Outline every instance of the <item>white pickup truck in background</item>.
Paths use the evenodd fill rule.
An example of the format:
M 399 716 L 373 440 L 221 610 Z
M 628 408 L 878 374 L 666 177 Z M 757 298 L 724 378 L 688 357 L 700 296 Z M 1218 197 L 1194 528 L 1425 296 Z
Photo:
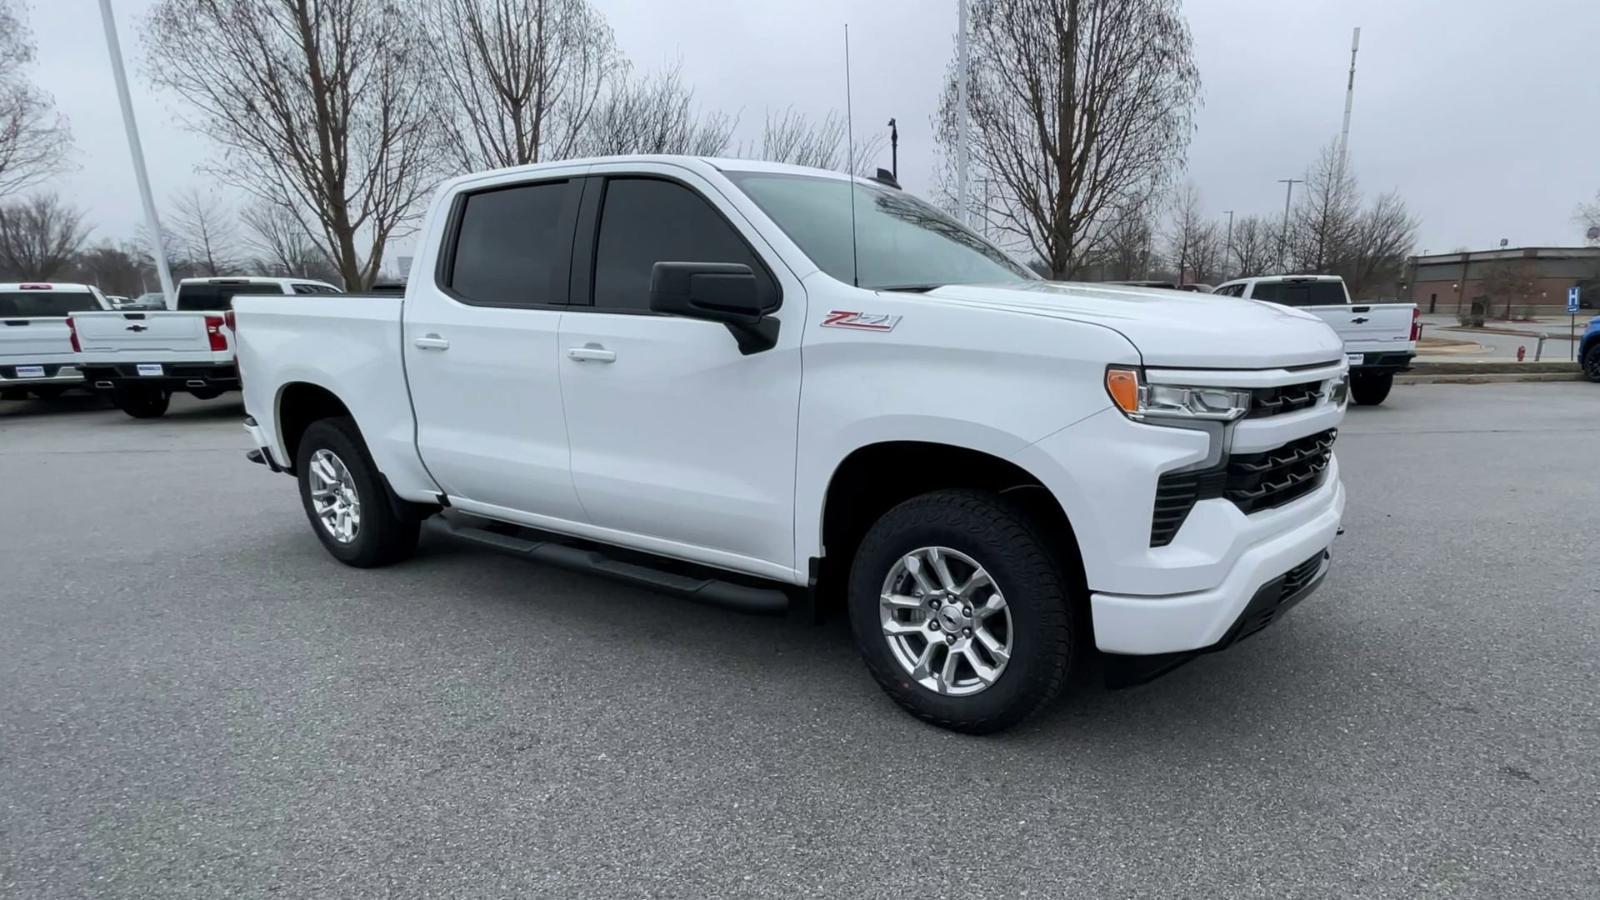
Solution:
M 1283 275 L 1238 279 L 1216 287 L 1213 294 L 1259 300 L 1304 310 L 1325 320 L 1341 336 L 1350 367 L 1350 397 L 1360 405 L 1379 405 L 1392 389 L 1394 375 L 1410 368 L 1421 330 L 1419 311 L 1414 303 L 1382 303 L 1352 302 L 1342 277 L 1330 275 Z
M 305 279 L 260 277 L 186 278 L 177 286 L 175 310 L 141 311 L 127 310 L 72 315 L 69 323 L 78 352 L 77 360 L 85 378 L 95 389 L 109 393 L 118 407 L 135 418 L 157 418 L 166 412 L 173 391 L 186 391 L 200 399 L 209 399 L 239 388 L 230 312 L 236 295 L 321 295 L 342 293 L 338 287 Z
M 37 282 L 33 283 L 0 283 L 0 399 L 17 400 L 30 394 L 40 399 L 51 399 L 72 388 L 82 386 L 85 382 L 77 366 L 67 317 L 73 314 L 110 309 L 110 303 L 97 287 L 82 284 Z
M 910 194 L 836 173 L 747 160 L 639 157 L 557 162 L 453 179 L 432 203 L 404 294 L 235 300 L 251 459 L 296 477 L 310 527 L 332 556 L 354 567 L 391 564 L 414 551 L 421 520 L 440 512 L 449 532 L 483 546 L 748 611 L 780 612 L 795 599 L 843 602 L 868 670 L 899 704 L 924 720 L 971 733 L 998 730 L 1031 715 L 1060 690 L 1073 663 L 1098 647 L 1125 684 L 1254 634 L 1312 591 L 1325 575 L 1346 499 L 1332 447 L 1344 413 L 1347 365 L 1340 338 L 1317 317 L 1295 310 L 1173 291 L 1044 282 L 972 231 Z

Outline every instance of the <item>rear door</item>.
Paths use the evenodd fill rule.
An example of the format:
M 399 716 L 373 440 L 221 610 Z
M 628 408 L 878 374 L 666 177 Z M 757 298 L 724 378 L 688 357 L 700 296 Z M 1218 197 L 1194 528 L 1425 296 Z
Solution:
M 458 507 L 494 514 L 506 510 L 564 521 L 584 519 L 570 477 L 566 428 L 556 366 L 558 329 L 567 301 L 573 227 L 583 187 L 581 167 L 553 170 L 533 179 L 496 178 L 456 195 L 439 246 L 440 257 L 429 277 L 412 279 L 403 309 L 403 351 L 415 417 L 417 449 L 430 474 Z

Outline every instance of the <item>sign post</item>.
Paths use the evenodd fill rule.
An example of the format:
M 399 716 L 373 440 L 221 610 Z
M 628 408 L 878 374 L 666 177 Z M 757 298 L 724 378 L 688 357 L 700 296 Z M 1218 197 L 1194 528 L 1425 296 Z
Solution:
M 1569 314 L 1569 357 L 1575 361 L 1576 348 L 1577 344 L 1576 337 L 1575 320 L 1580 304 L 1580 289 L 1577 285 L 1569 289 L 1567 297 L 1567 310 Z

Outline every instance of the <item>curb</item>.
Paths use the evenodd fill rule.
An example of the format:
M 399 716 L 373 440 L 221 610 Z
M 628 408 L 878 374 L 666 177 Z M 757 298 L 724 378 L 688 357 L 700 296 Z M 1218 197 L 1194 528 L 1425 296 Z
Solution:
M 1581 374 L 1573 373 L 1462 373 L 1458 374 L 1418 375 L 1398 375 L 1395 379 L 1396 385 L 1417 384 L 1476 384 L 1530 382 L 1572 382 L 1585 380 Z

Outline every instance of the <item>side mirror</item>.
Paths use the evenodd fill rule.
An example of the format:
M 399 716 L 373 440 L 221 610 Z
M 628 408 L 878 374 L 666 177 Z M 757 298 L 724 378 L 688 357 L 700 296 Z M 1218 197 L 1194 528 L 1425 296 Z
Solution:
M 763 295 L 762 286 L 749 266 L 741 264 L 688 262 L 656 262 L 652 270 L 649 307 L 652 311 L 723 323 L 737 340 L 740 351 L 746 355 L 770 348 L 776 344 L 779 322 L 766 316 L 772 307 Z

